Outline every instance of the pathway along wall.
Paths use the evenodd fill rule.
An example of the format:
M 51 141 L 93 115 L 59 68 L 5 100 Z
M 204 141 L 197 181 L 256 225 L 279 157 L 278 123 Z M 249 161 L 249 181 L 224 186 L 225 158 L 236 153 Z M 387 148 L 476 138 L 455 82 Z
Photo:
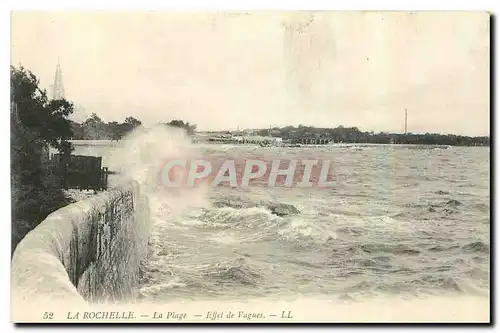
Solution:
M 90 303 L 119 302 L 135 299 L 140 276 L 140 265 L 142 260 L 146 259 L 149 234 L 149 224 L 150 218 L 147 197 L 141 193 L 137 182 L 125 187 L 114 189 L 64 207 L 51 214 L 19 243 L 13 255 L 11 266 L 12 307 L 20 312 L 27 311 L 22 305 L 37 306 L 37 302 L 62 302 L 63 304 L 86 305 Z

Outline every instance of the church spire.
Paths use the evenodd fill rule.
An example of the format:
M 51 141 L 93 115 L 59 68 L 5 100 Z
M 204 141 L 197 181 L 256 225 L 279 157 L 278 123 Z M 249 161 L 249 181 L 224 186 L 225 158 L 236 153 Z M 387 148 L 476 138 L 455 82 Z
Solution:
M 62 69 L 61 71 L 59 56 L 56 69 L 54 82 L 53 87 L 53 94 L 52 98 L 55 100 L 64 99 L 65 97 L 64 88 L 62 80 Z

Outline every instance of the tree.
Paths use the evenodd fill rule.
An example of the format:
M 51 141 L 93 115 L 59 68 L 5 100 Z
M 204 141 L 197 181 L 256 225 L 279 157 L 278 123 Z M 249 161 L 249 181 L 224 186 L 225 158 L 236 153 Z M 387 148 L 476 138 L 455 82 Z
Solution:
M 260 136 L 268 136 L 269 134 L 269 130 L 267 129 L 261 129 L 257 131 L 257 135 Z
M 142 124 L 139 120 L 133 117 L 127 117 L 124 122 L 124 123 L 119 125 L 120 131 L 120 138 L 126 135 L 138 127 Z
M 67 140 L 71 139 L 72 133 L 70 124 L 68 117 L 73 111 L 73 104 L 64 99 L 60 100 L 49 100 L 45 90 L 42 90 L 38 87 L 39 81 L 34 74 L 22 67 L 18 69 L 11 67 L 11 100 L 14 104 L 17 119 L 26 129 L 32 132 L 41 140 L 57 149 L 69 146 Z
M 72 135 L 70 122 L 67 118 L 73 111 L 73 104 L 65 100 L 48 100 L 46 91 L 39 88 L 39 81 L 35 75 L 22 67 L 18 68 L 11 67 L 11 177 L 12 251 L 25 234 L 38 225 L 48 214 L 70 202 L 65 196 L 58 182 L 51 173 L 47 163 L 49 145 L 68 156 L 73 148 L 68 140 Z
M 84 130 L 82 127 L 82 125 L 76 122 L 70 120 L 70 126 L 72 134 L 72 139 L 75 140 L 83 140 L 84 138 Z
M 108 135 L 106 125 L 97 114 L 93 113 L 87 120 L 86 119 L 82 125 L 85 135 L 85 139 L 90 140 L 94 140 L 109 139 Z
M 127 124 L 131 126 L 133 128 L 135 128 L 141 125 L 143 123 L 137 119 L 133 117 L 127 117 L 125 120 L 125 124 Z
M 122 135 L 121 134 L 121 130 L 120 125 L 118 122 L 114 121 L 113 122 L 109 122 L 107 125 L 109 133 L 110 133 L 110 139 L 113 140 L 117 141 L 121 139 Z
M 193 125 L 189 124 L 189 122 L 184 123 L 184 121 L 180 120 L 173 120 L 169 122 L 164 125 L 171 126 L 185 129 L 186 131 L 189 135 L 193 135 L 194 134 L 196 129 L 196 125 L 194 123 Z

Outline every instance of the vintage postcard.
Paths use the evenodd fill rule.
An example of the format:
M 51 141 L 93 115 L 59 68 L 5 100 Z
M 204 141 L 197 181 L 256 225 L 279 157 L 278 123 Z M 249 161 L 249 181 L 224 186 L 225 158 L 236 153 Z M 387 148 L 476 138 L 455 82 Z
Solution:
M 230 12 L 106 11 L 16 12 L 11 13 L 11 174 L 12 194 L 11 321 L 17 323 L 337 323 L 490 322 L 490 15 L 486 12 L 271 11 Z

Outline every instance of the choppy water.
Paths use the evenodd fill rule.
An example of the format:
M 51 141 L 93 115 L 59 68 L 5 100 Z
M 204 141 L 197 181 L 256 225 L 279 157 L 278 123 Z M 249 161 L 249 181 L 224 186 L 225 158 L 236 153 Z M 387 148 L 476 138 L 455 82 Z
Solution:
M 332 161 L 331 169 L 336 175 L 337 185 L 332 189 L 271 188 L 255 186 L 244 189 L 223 187 L 211 188 L 207 194 L 209 207 L 187 209 L 180 215 L 171 215 L 161 199 L 152 196 L 154 226 L 150 247 L 150 260 L 145 264 L 141 292 L 145 300 L 152 301 L 183 299 L 246 299 L 254 297 L 324 297 L 364 301 L 373 297 L 394 295 L 408 297 L 462 295 L 489 296 L 490 210 L 489 148 L 461 147 L 445 149 L 393 146 L 378 146 L 295 148 L 271 148 L 213 145 L 201 147 L 203 155 L 219 158 L 275 156 L 282 159 L 328 159 Z

